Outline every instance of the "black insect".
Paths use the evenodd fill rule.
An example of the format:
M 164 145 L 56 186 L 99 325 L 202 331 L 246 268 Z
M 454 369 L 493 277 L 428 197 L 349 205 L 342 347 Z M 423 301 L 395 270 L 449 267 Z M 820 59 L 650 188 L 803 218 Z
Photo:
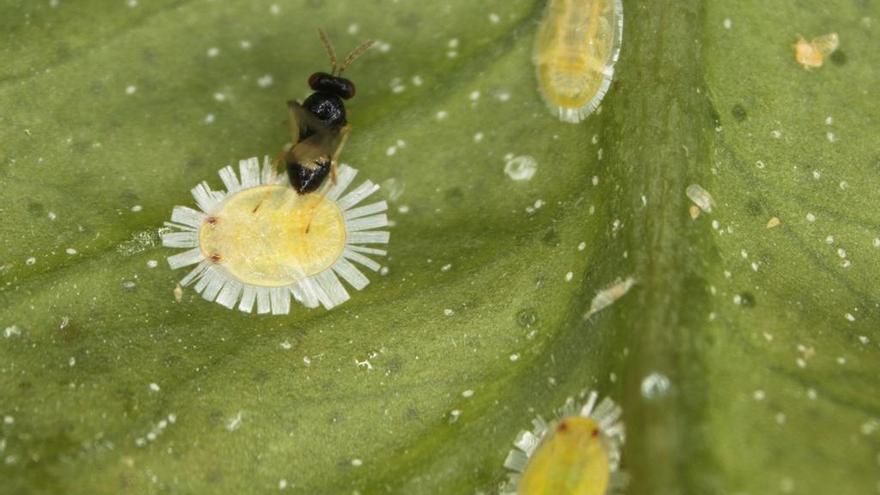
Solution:
M 372 40 L 366 41 L 352 51 L 338 69 L 335 52 L 325 33 L 319 29 L 320 38 L 328 53 L 331 64 L 331 73 L 317 72 L 310 76 L 308 82 L 310 87 L 314 92 L 301 104 L 295 100 L 287 101 L 292 141 L 293 145 L 278 158 L 284 161 L 291 186 L 300 194 L 306 194 L 318 190 L 329 175 L 335 183 L 336 176 L 337 158 L 350 132 L 343 101 L 355 96 L 355 86 L 353 82 L 340 76 L 344 70 L 373 44 Z

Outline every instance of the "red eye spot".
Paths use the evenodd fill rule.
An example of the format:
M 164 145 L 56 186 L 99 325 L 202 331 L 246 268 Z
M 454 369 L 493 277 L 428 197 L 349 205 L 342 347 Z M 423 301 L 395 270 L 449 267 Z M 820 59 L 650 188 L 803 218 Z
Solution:
M 212 226 L 216 225 L 217 221 L 217 218 L 215 217 L 208 217 L 205 222 Z
M 215 263 L 219 263 L 222 259 L 221 255 L 218 253 L 214 253 L 210 255 L 210 260 Z
M 600 432 L 598 428 L 594 428 L 591 433 L 593 438 L 597 438 L 598 437 Z
M 557 433 L 562 433 L 567 431 L 568 430 L 568 426 L 566 422 L 562 421 L 557 425 L 556 430 Z

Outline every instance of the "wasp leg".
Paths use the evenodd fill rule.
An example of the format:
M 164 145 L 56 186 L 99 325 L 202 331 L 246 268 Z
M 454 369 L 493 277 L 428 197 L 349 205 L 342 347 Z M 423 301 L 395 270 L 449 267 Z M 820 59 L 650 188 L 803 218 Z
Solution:
M 351 131 L 351 126 L 347 124 L 341 128 L 339 132 L 339 143 L 331 158 L 331 180 L 333 185 L 335 185 L 337 181 L 338 158 L 348 138 Z

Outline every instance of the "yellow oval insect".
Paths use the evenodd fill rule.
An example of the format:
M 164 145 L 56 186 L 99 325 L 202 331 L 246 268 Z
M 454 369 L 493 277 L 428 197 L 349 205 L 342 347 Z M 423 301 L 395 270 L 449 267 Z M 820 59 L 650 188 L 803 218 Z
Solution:
M 503 466 L 509 469 L 508 480 L 502 487 L 501 494 L 506 495 L 606 495 L 620 493 L 627 485 L 627 476 L 620 470 L 621 448 L 625 438 L 625 429 L 621 419 L 622 410 L 610 399 L 606 398 L 599 402 L 597 393 L 591 392 L 585 404 L 580 405 L 570 398 L 558 412 L 559 420 L 548 423 L 539 416 L 532 421 L 534 429 L 521 431 L 514 442 L 516 448 L 508 453 Z
M 623 9 L 621 0 L 549 0 L 538 31 L 534 55 L 540 92 L 551 109 L 564 122 L 577 123 L 583 120 L 596 109 L 610 86 L 616 61 L 619 55 L 623 25 Z
M 522 474 L 517 491 L 518 495 L 554 494 L 577 495 L 604 495 L 608 489 L 611 472 L 607 450 L 603 444 L 599 428 L 595 421 L 589 418 L 571 417 L 560 420 L 552 435 L 539 446 Z

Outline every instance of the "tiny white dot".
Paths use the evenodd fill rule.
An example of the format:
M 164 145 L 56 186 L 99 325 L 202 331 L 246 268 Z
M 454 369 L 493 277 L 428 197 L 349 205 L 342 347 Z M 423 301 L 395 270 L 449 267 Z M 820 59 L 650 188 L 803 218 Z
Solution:
M 160 388 L 158 384 L 154 383 L 150 383 L 149 385 L 149 389 L 154 392 L 159 392 L 160 390 Z
M 73 248 L 68 248 L 64 251 L 69 255 L 73 255 L 77 254 L 77 250 Z
M 158 262 L 155 260 L 148 260 L 146 264 L 148 268 L 155 268 L 158 266 Z
M 126 94 L 131 95 L 133 94 L 137 91 L 137 87 L 133 85 L 128 85 L 125 90 Z
M 219 48 L 215 47 L 211 47 L 209 48 L 208 48 L 206 53 L 209 58 L 213 58 L 217 56 L 220 52 Z
M 261 76 L 257 81 L 258 86 L 262 88 L 270 87 L 273 83 L 273 76 L 269 74 L 264 74 L 266 75 Z

